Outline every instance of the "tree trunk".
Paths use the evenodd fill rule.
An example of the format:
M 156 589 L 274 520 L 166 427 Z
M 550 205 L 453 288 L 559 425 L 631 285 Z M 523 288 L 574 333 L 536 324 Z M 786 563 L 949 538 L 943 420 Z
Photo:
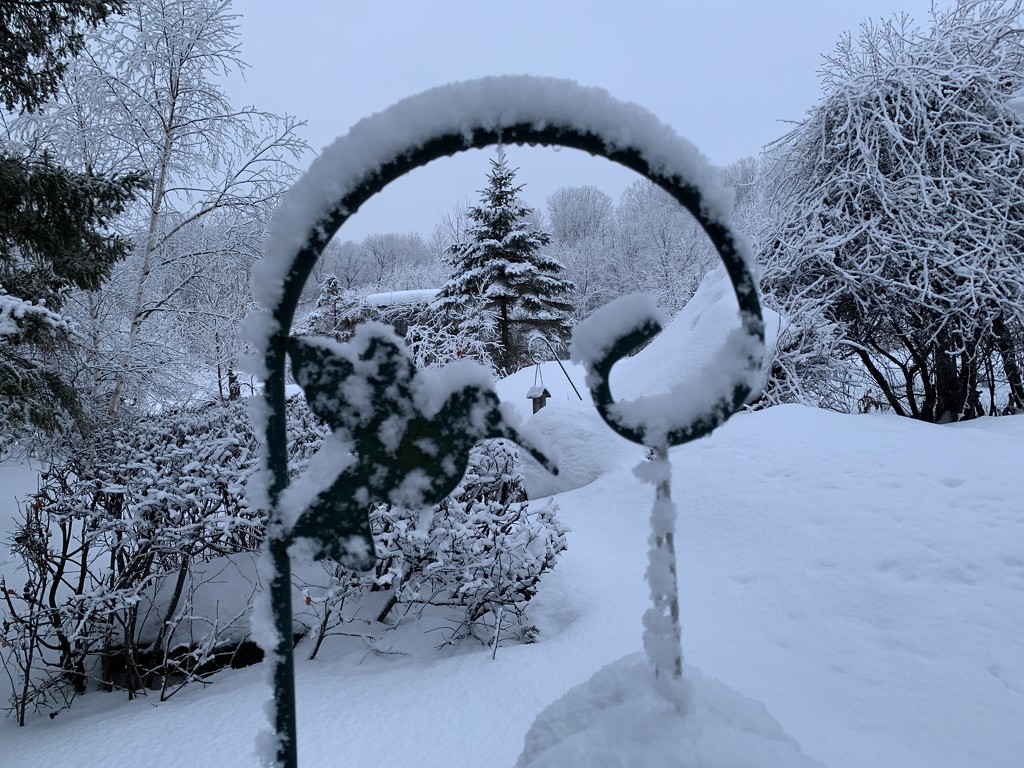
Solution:
M 230 401 L 236 401 L 241 399 L 241 385 L 239 381 L 237 373 L 233 367 L 233 363 L 229 362 L 226 373 L 228 384 L 228 396 Z
M 977 344 L 976 339 L 957 339 L 949 331 L 942 331 L 937 336 L 934 351 L 935 362 L 934 367 L 936 398 L 932 421 L 936 423 L 945 423 L 962 420 L 976 411 L 973 401 L 968 414 L 968 402 L 976 399 L 977 367 L 976 350 Z M 956 364 L 959 357 L 960 365 Z
M 122 399 L 128 371 L 131 367 L 131 360 L 138 342 L 144 317 L 143 310 L 144 292 L 146 281 L 153 267 L 153 255 L 158 245 L 158 228 L 163 199 L 167 183 L 173 146 L 174 114 L 172 109 L 171 117 L 164 135 L 164 144 L 158 176 L 153 188 L 151 208 L 143 255 L 143 261 L 136 286 L 129 329 L 126 354 L 127 360 L 117 373 L 107 415 L 108 422 L 116 421 Z
M 500 305 L 500 337 L 502 348 L 500 355 L 501 363 L 501 373 L 506 375 L 511 373 L 511 344 L 510 321 L 507 301 L 503 300 Z
M 1003 366 L 1009 388 L 1008 408 L 1013 411 L 1019 411 L 1024 410 L 1024 376 L 1018 363 L 1017 350 L 1015 346 L 1013 337 L 1002 316 L 998 315 L 993 324 L 993 329 L 996 344 Z

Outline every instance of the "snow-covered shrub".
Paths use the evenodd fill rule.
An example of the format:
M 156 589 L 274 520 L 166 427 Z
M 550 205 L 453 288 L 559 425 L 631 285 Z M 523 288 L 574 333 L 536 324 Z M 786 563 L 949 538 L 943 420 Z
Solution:
M 444 311 L 429 309 L 421 314 L 417 321 L 408 327 L 405 337 L 416 368 L 436 367 L 465 359 L 473 360 L 494 371 L 494 358 L 500 354 L 501 345 L 497 333 L 495 313 L 481 306 L 472 307 L 465 306 L 457 308 L 449 308 Z
M 216 626 L 214 632 L 192 630 L 191 623 L 207 624 L 213 617 L 189 619 L 193 584 L 189 574 L 194 564 L 233 553 L 256 550 L 262 537 L 262 512 L 250 507 L 244 489 L 255 467 L 256 442 L 242 403 L 214 403 L 195 409 L 176 409 L 104 428 L 54 461 L 40 477 L 40 488 L 25 507 L 22 523 L 14 532 L 12 548 L 21 563 L 27 586 L 19 593 L 5 591 L 5 640 L 23 650 L 23 679 L 12 703 L 21 720 L 28 706 L 63 707 L 92 680 L 106 687 L 134 691 L 147 687 L 166 688 L 177 677 L 188 678 L 208 660 L 202 655 L 176 653 L 179 646 L 204 647 L 213 653 L 221 636 L 235 630 L 240 615 Z
M 324 563 L 327 578 L 320 585 L 303 585 L 305 608 L 297 619 L 313 630 L 313 657 L 330 634 L 359 634 L 339 627 L 358 618 L 401 622 L 410 615 L 419 620 L 429 610 L 428 630 L 447 627 L 445 645 L 473 636 L 488 644 L 507 639 L 531 641 L 537 632 L 526 620 L 525 609 L 537 591 L 541 576 L 553 567 L 565 546 L 565 529 L 558 520 L 556 504 L 530 505 L 523 486 L 523 466 L 515 446 L 500 440 L 488 440 L 473 447 L 464 479 L 450 496 L 430 509 L 416 510 L 389 504 L 374 505 L 370 513 L 370 525 L 377 547 L 375 568 L 368 574 L 357 574 L 330 561 Z
M 369 291 L 365 288 L 344 289 L 335 275 L 328 275 L 321 284 L 320 293 L 312 310 L 296 321 L 294 330 L 298 333 L 322 335 L 342 341 L 351 336 L 352 329 L 359 321 L 364 300 Z
M 429 514 L 388 505 L 377 506 L 371 519 L 379 545 L 375 585 L 388 587 L 392 594 L 379 618 L 383 618 L 397 606 L 457 606 L 461 609 L 450 639 L 459 639 L 474 633 L 488 643 L 508 626 L 519 639 L 531 639 L 534 630 L 524 623 L 523 609 L 536 593 L 541 576 L 552 568 L 565 546 L 565 530 L 556 518 L 557 507 L 552 503 L 530 506 L 524 489 L 522 467 L 516 447 L 504 441 L 489 440 L 473 447 L 466 475 L 454 493 L 431 510 Z
M 841 412 L 851 412 L 858 393 L 871 386 L 865 373 L 849 356 L 838 327 L 813 308 L 801 307 L 790 317 L 780 317 L 778 331 L 773 348 L 768 350 L 765 387 L 761 395 L 753 405 L 754 409 L 787 403 L 802 403 Z
M 89 688 L 122 689 L 133 695 L 148 688 L 168 697 L 183 684 L 231 663 L 235 654 L 248 653 L 248 613 L 257 584 L 254 570 L 241 560 L 257 550 L 264 533 L 264 512 L 252 505 L 245 490 L 257 466 L 258 445 L 243 402 L 233 401 L 171 410 L 108 427 L 70 450 L 43 473 L 39 491 L 27 501 L 10 545 L 21 567 L 0 585 L 0 658 L 11 676 L 11 710 L 22 723 L 28 710 L 56 712 Z M 513 446 L 494 440 L 473 448 L 468 473 L 452 497 L 426 512 L 379 507 L 369 511 L 380 555 L 374 572 L 362 575 L 325 561 L 325 589 L 311 590 L 300 582 L 296 621 L 312 631 L 317 646 L 366 601 L 387 601 L 380 618 L 400 606 L 454 606 L 452 640 L 476 632 L 479 637 L 531 637 L 522 610 L 536 592 L 538 581 L 564 548 L 564 533 L 550 504 L 535 510 L 526 502 L 519 459 Z M 287 401 L 289 468 L 300 473 L 329 431 L 297 396 Z
M 1011 407 L 1024 405 L 1019 333 L 1024 321 L 1024 284 L 1020 279 L 1024 246 L 1024 184 L 1024 124 L 1008 103 L 1010 95 L 1024 90 L 1024 42 L 1019 29 L 1021 2 L 959 2 L 950 10 L 934 10 L 929 30 L 914 29 L 906 19 L 864 24 L 858 34 L 844 37 L 822 68 L 825 96 L 804 121 L 774 146 L 773 218 L 760 239 L 766 304 L 792 320 L 794 330 L 782 362 L 789 365 L 789 379 L 775 381 L 811 392 L 811 401 L 834 399 L 854 365 L 870 385 L 869 397 L 900 415 L 940 423 L 984 414 L 981 390 L 987 382 L 1006 389 Z

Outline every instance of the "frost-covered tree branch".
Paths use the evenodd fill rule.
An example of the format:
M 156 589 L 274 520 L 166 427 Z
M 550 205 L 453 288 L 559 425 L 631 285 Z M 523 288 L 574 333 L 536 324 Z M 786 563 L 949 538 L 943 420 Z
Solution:
M 774 146 L 774 220 L 762 241 L 767 299 L 791 322 L 780 338 L 780 363 L 819 392 L 819 403 L 860 370 L 894 409 L 930 421 L 953 420 L 981 414 L 978 373 L 998 327 L 1018 327 L 1024 317 L 1024 124 L 1007 104 L 1008 96 L 1024 87 L 1019 2 L 960 2 L 949 12 L 936 12 L 928 31 L 912 27 L 906 19 L 864 24 L 858 36 L 845 37 L 827 61 L 822 77 L 828 92 L 806 121 Z M 1006 350 L 1001 363 L 1008 372 L 1020 350 Z

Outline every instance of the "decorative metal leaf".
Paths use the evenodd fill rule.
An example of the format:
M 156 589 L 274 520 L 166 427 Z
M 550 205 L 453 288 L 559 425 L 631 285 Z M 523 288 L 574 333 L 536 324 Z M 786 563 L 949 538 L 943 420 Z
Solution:
M 389 330 L 373 326 L 361 328 L 355 340 L 344 344 L 313 337 L 293 337 L 288 346 L 295 378 L 303 388 L 311 410 L 352 443 L 356 462 L 344 470 L 330 487 L 319 494 L 297 521 L 292 536 L 313 540 L 318 558 L 328 557 L 360 571 L 373 567 L 374 547 L 368 521 L 369 508 L 375 503 L 388 502 L 427 507 L 438 503 L 454 490 L 465 474 L 472 445 L 487 438 L 505 438 L 518 443 L 545 467 L 557 474 L 555 465 L 504 420 L 497 395 L 490 388 L 470 384 L 450 394 L 437 412 L 429 417 L 417 408 L 413 395 L 417 374 L 403 342 Z

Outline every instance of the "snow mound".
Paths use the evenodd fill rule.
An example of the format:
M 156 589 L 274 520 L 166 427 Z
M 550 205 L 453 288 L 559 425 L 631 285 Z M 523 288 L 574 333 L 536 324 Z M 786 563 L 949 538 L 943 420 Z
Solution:
M 529 498 L 536 499 L 580 488 L 592 482 L 605 473 L 625 464 L 635 464 L 642 454 L 640 448 L 622 438 L 609 429 L 597 413 L 585 384 L 585 372 L 582 366 L 563 360 L 564 373 L 553 360 L 525 368 L 497 382 L 496 390 L 502 402 L 514 408 L 526 422 L 522 433 L 547 450 L 559 469 L 559 475 L 554 477 L 524 453 L 524 480 Z M 535 385 L 542 385 L 551 393 L 546 406 L 534 415 L 527 392 Z M 583 398 L 579 399 L 573 385 Z
M 731 332 L 742 328 L 733 287 L 723 266 L 718 266 L 707 274 L 694 295 L 665 328 L 647 347 L 635 356 L 622 360 L 612 370 L 609 383 L 616 398 L 633 398 L 665 393 L 677 385 L 695 382 L 701 372 L 710 366 Z M 778 318 L 772 310 L 762 307 L 762 314 L 765 326 L 765 350 L 774 349 Z M 763 379 L 750 397 L 755 398 L 763 386 Z
M 551 451 L 560 473 L 556 476 L 551 475 L 529 456 L 522 454 L 524 462 L 524 482 L 529 498 L 535 499 L 580 488 L 592 482 L 602 475 L 624 465 L 635 464 L 643 457 L 643 449 L 619 436 L 606 426 L 591 402 L 564 402 L 558 407 L 546 407 L 528 419 L 526 434 Z
M 536 719 L 527 734 L 516 768 L 669 768 L 822 768 L 822 763 L 806 756 L 762 705 L 738 693 L 717 680 L 704 676 L 698 668 L 687 666 L 683 674 L 689 696 L 687 711 L 681 715 L 655 691 L 653 672 L 641 654 L 633 654 L 602 668 L 591 678 L 548 706 Z
M 586 373 L 584 367 L 569 361 L 562 361 L 564 373 L 555 361 L 548 361 L 535 365 L 530 365 L 496 382 L 495 389 L 501 401 L 515 407 L 524 419 L 529 419 L 532 415 L 532 403 L 526 395 L 533 386 L 542 386 L 549 391 L 550 397 L 541 413 L 553 408 L 573 407 L 591 402 L 585 382 Z

